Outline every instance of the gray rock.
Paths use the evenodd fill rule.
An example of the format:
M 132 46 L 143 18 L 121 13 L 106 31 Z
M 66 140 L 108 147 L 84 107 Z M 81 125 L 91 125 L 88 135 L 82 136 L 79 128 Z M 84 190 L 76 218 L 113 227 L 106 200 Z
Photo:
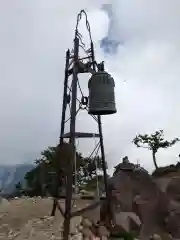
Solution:
M 98 229 L 97 233 L 98 231 L 98 236 L 101 237 L 105 236 L 103 237 L 109 237 L 110 235 L 110 233 L 105 226 L 100 226 L 99 225 Z
M 83 228 L 81 232 L 82 232 L 83 237 L 85 238 L 89 237 L 87 238 L 91 238 L 95 237 L 91 230 L 88 228 Z
M 83 222 L 81 223 L 84 228 L 90 228 L 92 225 L 92 223 L 89 219 L 85 218 L 81 221 Z
M 115 223 L 114 224 L 119 226 L 122 225 L 122 221 L 120 221 L 120 212 L 135 212 L 139 218 L 142 224 L 142 228 L 138 229 L 143 232 L 140 235 L 147 239 L 154 233 L 155 229 L 159 229 L 162 231 L 166 231 L 164 224 L 164 220 L 168 214 L 168 207 L 170 202 L 166 194 L 162 192 L 149 174 L 140 167 L 136 168 L 135 164 L 129 163 L 124 163 L 118 166 L 118 169 L 112 178 L 109 179 L 108 186 L 109 193 L 111 197 L 110 201 L 112 214 L 112 219 Z M 108 202 L 105 201 L 101 206 L 101 220 L 105 219 L 109 216 L 107 210 Z M 124 230 L 131 231 L 130 227 L 128 223 L 124 224 Z

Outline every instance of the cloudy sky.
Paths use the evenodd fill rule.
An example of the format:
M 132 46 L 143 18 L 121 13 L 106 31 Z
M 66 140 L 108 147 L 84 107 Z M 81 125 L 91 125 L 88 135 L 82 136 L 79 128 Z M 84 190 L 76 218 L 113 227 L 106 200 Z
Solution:
M 129 156 L 130 160 L 141 164 L 150 170 L 153 168 L 151 153 L 146 150 L 136 149 L 132 143 L 133 137 L 138 133 L 152 132 L 159 129 L 164 129 L 165 137 L 169 139 L 180 136 L 180 112 L 179 108 L 180 96 L 179 92 L 180 82 L 180 35 L 179 31 L 180 17 L 180 0 L 111 0 L 110 2 L 101 0 L 80 0 L 76 1 L 68 0 L 64 1 L 54 0 L 12 0 L 6 1 L 0 0 L 0 115 L 0 163 L 11 164 L 30 161 L 36 158 L 43 149 L 58 142 L 59 133 L 65 58 L 65 51 L 72 46 L 77 13 L 84 8 L 88 14 L 95 46 L 97 60 L 105 60 L 106 68 L 115 78 L 116 88 L 117 114 L 103 118 L 103 127 L 106 155 L 110 169 L 125 155 Z M 158 153 L 157 158 L 160 165 L 177 162 L 180 144 L 168 150 L 163 150 Z M 89 122 L 88 117 L 84 115 L 77 124 L 78 130 L 93 129 L 94 125 Z M 87 33 L 82 24 L 81 29 L 86 43 L 88 44 Z M 112 41 L 120 44 L 114 50 L 108 45 Z M 89 144 L 84 142 L 80 150 L 87 152 Z M 88 78 L 84 77 L 83 88 L 87 88 Z M 101 44 L 103 38 L 107 40 L 105 45 Z M 107 52 L 107 46 L 111 51 Z

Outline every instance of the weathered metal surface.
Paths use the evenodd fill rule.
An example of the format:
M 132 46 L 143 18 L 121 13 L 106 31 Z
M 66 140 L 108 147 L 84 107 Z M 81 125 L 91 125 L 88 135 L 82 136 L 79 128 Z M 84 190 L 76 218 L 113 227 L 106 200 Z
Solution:
M 115 84 L 113 78 L 108 73 L 103 71 L 96 72 L 98 73 L 93 74 L 89 81 L 88 85 L 89 91 L 89 113 L 95 115 L 106 115 L 116 113 L 116 109 L 115 98 L 114 90 Z

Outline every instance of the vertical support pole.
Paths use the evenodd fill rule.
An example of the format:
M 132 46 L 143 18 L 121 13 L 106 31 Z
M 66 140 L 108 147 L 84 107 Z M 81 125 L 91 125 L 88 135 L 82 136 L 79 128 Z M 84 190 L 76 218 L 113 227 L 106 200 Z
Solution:
M 64 218 L 65 216 L 64 223 L 64 240 L 68 240 L 69 238 L 70 225 L 71 213 L 71 206 L 72 194 L 73 174 L 73 165 L 75 158 L 76 151 L 75 148 L 75 135 L 76 115 L 76 104 L 77 92 L 77 88 L 78 76 L 77 78 L 78 72 L 78 68 L 77 63 L 78 65 L 79 45 L 79 40 L 77 36 L 77 34 L 75 34 L 74 45 L 74 63 L 73 70 L 72 89 L 72 94 L 71 109 L 70 132 L 70 138 L 69 142 L 71 145 L 73 149 L 73 155 L 74 159 L 71 159 L 67 171 L 67 179 L 66 194 L 65 209 L 65 213 Z
M 107 217 L 108 215 L 108 224 L 110 224 L 111 218 L 112 217 L 111 210 L 110 199 L 110 195 L 108 189 L 108 177 L 106 167 L 105 153 L 104 148 L 103 135 L 102 131 L 101 116 L 99 115 L 97 116 L 98 120 L 98 127 L 100 138 L 101 158 L 102 156 L 102 164 L 104 179 L 104 185 L 106 194 L 106 198 L 108 207 L 108 212 Z M 91 42 L 91 50 L 92 56 L 93 70 L 96 70 L 95 59 L 94 53 L 94 49 L 93 42 Z
M 66 57 L 65 72 L 64 87 L 63 99 L 62 114 L 61 126 L 60 135 L 60 144 L 64 143 L 63 142 L 63 138 L 65 123 L 65 118 L 67 103 L 67 95 L 68 79 L 68 71 L 69 65 L 70 53 L 69 48 L 66 53 Z
M 67 96 L 68 78 L 68 71 L 69 65 L 70 53 L 69 48 L 66 53 L 66 58 L 65 71 L 64 86 L 62 110 L 61 122 L 60 139 L 60 145 L 64 144 L 63 143 L 63 137 L 62 137 L 64 133 L 65 121 L 66 110 L 67 104 Z M 60 179 L 61 178 L 60 173 L 59 160 L 57 156 L 57 160 L 56 158 L 58 168 L 57 171 L 57 176 L 55 184 L 55 188 L 54 197 L 53 206 L 51 214 L 51 216 L 55 216 L 56 208 L 57 198 L 56 200 L 58 194 Z
M 74 193 L 77 194 L 78 189 L 77 188 L 77 184 L 76 186 L 77 182 L 77 164 L 76 151 L 76 138 L 75 140 L 75 148 L 74 152 L 75 150 L 74 161 L 74 172 L 75 170 L 74 176 L 75 180 L 74 181 Z
M 110 204 L 111 200 L 110 199 L 110 195 L 108 189 L 108 177 L 106 167 L 105 155 L 104 146 L 102 130 L 101 120 L 101 116 L 99 114 L 98 117 L 98 126 L 100 138 L 100 144 L 102 160 L 102 164 L 104 179 L 104 183 L 106 195 L 107 202 L 108 208 L 108 215 L 107 213 L 108 218 L 107 221 L 108 219 L 108 224 L 110 224 L 111 216 L 112 218 L 111 213 L 111 209 Z

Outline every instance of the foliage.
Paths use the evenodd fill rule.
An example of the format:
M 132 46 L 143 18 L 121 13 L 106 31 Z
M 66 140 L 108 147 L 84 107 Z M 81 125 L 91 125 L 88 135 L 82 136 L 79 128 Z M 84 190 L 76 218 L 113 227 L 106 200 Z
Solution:
M 150 135 L 146 134 L 142 135 L 139 134 L 139 135 L 135 137 L 133 141 L 136 146 L 138 147 L 142 147 L 147 148 L 153 151 L 157 152 L 159 148 L 165 148 L 172 147 L 178 140 L 179 142 L 179 138 L 176 138 L 170 141 L 164 140 L 164 135 L 163 130 L 160 130 Z
M 136 136 L 133 140 L 133 142 L 139 149 L 139 147 L 146 148 L 152 151 L 153 159 L 154 164 L 156 169 L 158 168 L 156 160 L 156 154 L 160 148 L 164 148 L 163 149 L 171 147 L 175 144 L 180 140 L 179 138 L 175 138 L 172 140 L 168 141 L 164 139 L 164 135 L 163 130 L 158 130 L 160 131 L 156 131 L 156 132 L 149 135 L 147 134 L 142 135 L 140 134 Z
M 15 190 L 13 194 L 16 196 L 20 197 L 23 193 L 23 190 L 21 182 L 18 182 L 15 186 Z
M 35 160 L 36 166 L 35 168 L 28 172 L 25 176 L 26 181 L 27 185 L 26 192 L 30 196 L 39 195 L 43 196 L 48 194 L 53 195 L 55 183 L 57 179 L 57 173 L 61 173 L 61 190 L 63 190 L 66 184 L 66 172 L 69 165 L 69 158 L 72 157 L 70 153 L 70 147 L 68 143 L 64 143 L 65 146 L 63 150 L 58 146 L 54 147 L 49 147 L 42 152 L 39 159 Z M 101 186 L 103 182 L 102 179 L 102 162 L 99 156 L 91 158 L 83 158 L 80 153 L 76 152 L 76 172 L 75 169 L 75 165 L 73 168 L 73 183 L 75 186 L 75 179 L 76 181 L 76 185 L 79 189 L 92 190 L 96 190 L 96 169 L 99 176 L 98 179 Z
M 22 189 L 22 185 L 19 181 L 15 186 L 15 187 L 17 190 L 21 190 Z

